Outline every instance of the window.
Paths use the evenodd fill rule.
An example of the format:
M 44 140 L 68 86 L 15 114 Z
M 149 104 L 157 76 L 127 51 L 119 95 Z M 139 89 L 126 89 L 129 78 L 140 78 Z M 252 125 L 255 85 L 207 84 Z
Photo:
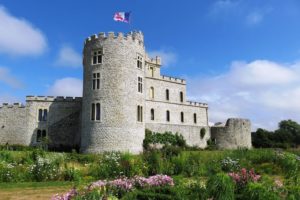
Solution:
M 143 82 L 142 77 L 138 77 L 138 92 L 142 93 L 143 91 Z
M 152 107 L 151 112 L 151 120 L 154 120 L 154 109 Z
M 37 135 L 36 142 L 41 142 L 42 134 L 41 135 L 41 130 L 37 130 Z
M 137 68 L 142 69 L 142 60 L 143 62 L 142 56 L 138 55 L 137 58 Z
M 197 121 L 197 116 L 195 112 L 193 115 L 194 122 L 196 125 Z
M 184 114 L 185 113 L 181 112 L 181 122 L 184 122 Z
M 92 86 L 93 90 L 98 89 L 100 89 L 100 73 L 93 73 L 93 75 Z
M 183 92 L 180 92 L 180 102 L 183 102 Z
M 91 114 L 91 120 L 94 121 L 100 121 L 101 119 L 101 107 L 100 103 L 92 103 Z
M 150 87 L 150 98 L 154 99 L 154 88 L 152 87 Z
M 143 120 L 143 107 L 138 105 L 137 108 L 137 120 L 138 122 L 142 122 Z
M 150 67 L 150 71 L 151 77 L 154 77 L 154 67 Z
M 96 50 L 92 52 L 92 65 L 100 64 L 102 63 L 102 59 L 103 51 L 102 49 L 98 49 L 100 50 Z
M 44 138 L 45 139 L 47 137 L 46 130 L 42 130 L 38 129 L 37 132 L 36 142 L 42 142 Z
M 47 121 L 47 117 L 48 113 L 47 109 L 39 109 L 38 112 L 38 120 L 39 122 L 43 121 Z
M 166 121 L 169 122 L 170 120 L 170 111 L 168 109 L 166 112 Z
M 170 90 L 166 89 L 166 100 L 169 100 L 169 91 Z

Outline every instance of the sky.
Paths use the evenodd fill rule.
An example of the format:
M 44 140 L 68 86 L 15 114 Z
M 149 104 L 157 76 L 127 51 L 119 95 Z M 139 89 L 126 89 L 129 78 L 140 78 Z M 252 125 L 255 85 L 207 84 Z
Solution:
M 300 1 L 296 0 L 188 0 L 184 1 L 174 0 L 54 0 L 43 1 L 29 0 L 24 1 L 16 0 L 0 0 L 0 102 L 24 102 L 27 95 L 82 96 L 82 49 L 85 38 L 97 33 L 110 31 L 127 33 L 133 30 L 140 30 L 144 33 L 146 50 L 150 56 L 158 55 L 162 57 L 163 65 L 161 69 L 162 74 L 183 78 L 187 80 L 187 96 L 189 100 L 209 103 L 209 123 L 223 122 L 230 117 L 239 117 L 251 119 L 253 131 L 258 127 L 270 130 L 276 129 L 280 120 L 291 119 L 300 123 Z M 119 11 L 131 11 L 131 24 L 113 21 L 113 14 Z

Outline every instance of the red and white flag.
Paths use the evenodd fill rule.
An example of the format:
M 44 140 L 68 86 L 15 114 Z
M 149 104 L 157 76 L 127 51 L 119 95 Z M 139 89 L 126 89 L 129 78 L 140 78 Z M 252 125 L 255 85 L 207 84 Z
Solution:
M 116 21 L 119 21 L 127 23 L 131 22 L 130 21 L 130 12 L 117 12 L 114 14 L 114 18 L 112 18 Z

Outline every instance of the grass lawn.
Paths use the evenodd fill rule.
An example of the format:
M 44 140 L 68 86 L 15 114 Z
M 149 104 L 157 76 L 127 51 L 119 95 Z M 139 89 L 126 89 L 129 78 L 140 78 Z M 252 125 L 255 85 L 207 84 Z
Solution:
M 0 186 L 0 199 L 3 200 L 40 200 L 51 199 L 52 196 L 57 193 L 61 194 L 66 192 L 73 186 L 73 182 L 27 182 L 25 183 L 1 183 Z

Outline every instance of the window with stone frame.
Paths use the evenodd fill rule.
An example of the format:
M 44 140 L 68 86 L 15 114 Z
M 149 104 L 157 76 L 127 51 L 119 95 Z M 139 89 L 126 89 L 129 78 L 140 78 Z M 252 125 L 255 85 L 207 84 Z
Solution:
M 150 67 L 149 70 L 150 68 L 150 73 L 151 77 L 154 77 L 154 67 Z
M 93 90 L 97 90 L 100 89 L 100 74 L 98 71 L 97 73 L 93 73 L 92 88 Z
M 170 90 L 166 89 L 166 99 L 168 102 L 169 98 L 169 91 Z
M 100 121 L 101 119 L 101 104 L 99 103 L 92 103 L 91 110 L 91 120 L 94 121 Z
M 143 81 L 142 77 L 138 77 L 138 92 L 143 93 Z
M 98 49 L 93 51 L 92 52 L 92 59 L 91 61 L 92 65 L 102 64 L 103 49 Z
M 39 109 L 38 112 L 38 120 L 39 122 L 46 121 L 47 121 L 48 111 L 47 109 Z
M 47 133 L 46 130 L 42 130 L 38 129 L 37 131 L 36 138 L 36 142 L 41 142 L 47 137 Z
M 154 99 L 154 87 L 150 87 L 150 98 L 153 99 Z
M 143 67 L 143 57 L 139 54 L 137 54 L 137 68 L 142 69 Z
M 166 112 L 166 121 L 169 122 L 170 122 L 170 111 L 168 109 Z
M 137 121 L 139 122 L 143 122 L 143 107 L 139 105 L 137 107 Z
M 154 115 L 154 109 L 152 108 L 150 112 L 151 116 L 151 120 L 153 121 L 155 116 Z
M 183 124 L 184 120 L 184 113 L 182 111 L 180 114 L 181 121 Z
M 180 102 L 183 102 L 183 92 L 181 90 L 180 95 Z
M 194 122 L 196 125 L 197 121 L 197 114 L 195 112 L 193 115 Z

